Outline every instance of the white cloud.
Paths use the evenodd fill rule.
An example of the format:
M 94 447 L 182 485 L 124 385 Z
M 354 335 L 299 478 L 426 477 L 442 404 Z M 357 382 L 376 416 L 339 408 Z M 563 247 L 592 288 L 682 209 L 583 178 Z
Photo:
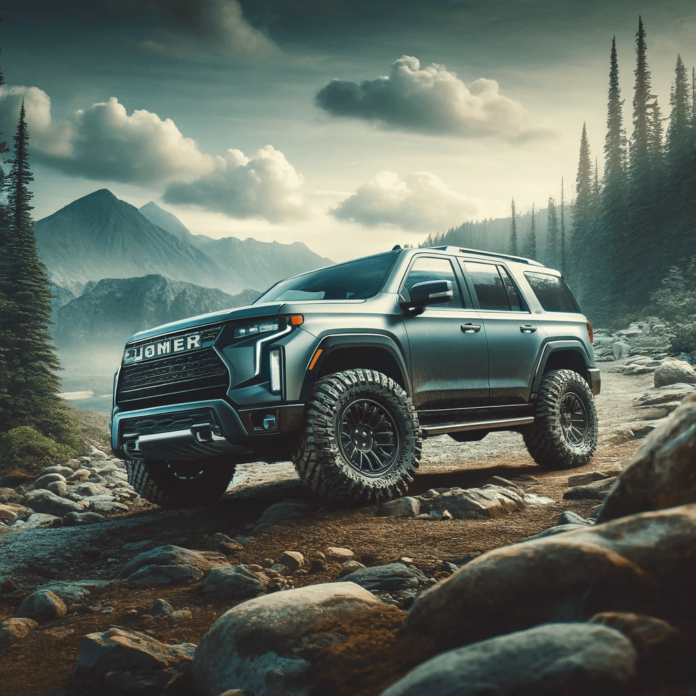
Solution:
M 430 231 L 443 230 L 459 224 L 477 212 L 475 204 L 464 196 L 451 190 L 440 178 L 430 172 L 418 172 L 402 177 L 392 171 L 382 171 L 373 177 L 352 195 L 329 212 L 339 220 L 354 222 L 370 227 L 384 225 L 393 226 L 410 231 Z
M 317 104 L 332 115 L 378 122 L 384 127 L 436 135 L 447 135 L 465 138 L 493 137 L 511 141 L 524 141 L 549 136 L 551 130 L 533 124 L 530 113 L 521 103 L 501 94 L 496 80 L 480 78 L 468 85 L 443 66 L 435 63 L 423 69 L 416 57 L 404 56 L 392 65 L 389 75 L 357 83 L 333 79 L 316 94 Z
M 192 182 L 171 184 L 165 191 L 164 201 L 174 204 L 192 206 L 223 213 L 236 219 L 264 218 L 272 222 L 282 222 L 306 217 L 308 213 L 306 202 L 300 192 L 304 179 L 287 160 L 283 154 L 269 145 L 261 149 L 250 159 L 238 150 L 228 150 L 223 157 L 216 158 L 216 167 L 211 173 Z
M 25 102 L 31 153 L 34 161 L 76 177 L 154 187 L 166 186 L 165 200 L 224 214 L 237 219 L 258 218 L 277 223 L 307 216 L 307 205 L 300 190 L 304 180 L 282 153 L 269 145 L 258 151 L 250 160 L 241 151 L 230 149 L 221 157 L 202 152 L 193 139 L 184 137 L 173 121 L 144 110 L 137 110 L 130 114 L 116 98 L 75 112 L 70 120 L 52 119 L 50 97 L 37 87 L 0 87 L 0 130 L 8 140 L 15 131 L 22 98 Z

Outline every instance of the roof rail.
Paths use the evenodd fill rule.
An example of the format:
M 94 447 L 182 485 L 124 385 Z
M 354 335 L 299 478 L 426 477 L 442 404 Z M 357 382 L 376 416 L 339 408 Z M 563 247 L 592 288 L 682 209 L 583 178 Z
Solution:
M 500 258 L 511 260 L 517 262 L 535 266 L 544 267 L 544 264 L 531 259 L 512 255 L 499 253 L 452 246 L 441 246 L 437 247 L 430 247 L 431 249 L 470 254 Z

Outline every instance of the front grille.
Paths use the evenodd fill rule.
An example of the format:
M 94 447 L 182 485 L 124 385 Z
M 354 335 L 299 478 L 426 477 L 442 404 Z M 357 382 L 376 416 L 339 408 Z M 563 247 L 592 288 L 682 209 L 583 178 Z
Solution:
M 155 415 L 145 417 L 126 419 L 121 422 L 122 434 L 125 439 L 146 435 L 188 430 L 197 425 L 210 425 L 214 431 L 218 431 L 219 427 L 212 409 L 195 410 Z
M 228 370 L 213 348 L 209 348 L 189 353 L 125 366 L 121 370 L 117 393 L 117 404 L 123 408 L 139 408 L 171 402 L 174 395 L 188 394 L 181 401 L 191 401 L 200 398 L 213 398 L 225 395 L 229 381 Z

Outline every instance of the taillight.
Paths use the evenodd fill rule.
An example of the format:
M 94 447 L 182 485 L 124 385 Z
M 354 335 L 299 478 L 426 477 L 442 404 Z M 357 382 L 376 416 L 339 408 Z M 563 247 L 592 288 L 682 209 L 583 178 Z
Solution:
M 592 326 L 590 322 L 586 322 L 586 326 L 588 331 L 590 342 L 593 343 L 593 330 Z

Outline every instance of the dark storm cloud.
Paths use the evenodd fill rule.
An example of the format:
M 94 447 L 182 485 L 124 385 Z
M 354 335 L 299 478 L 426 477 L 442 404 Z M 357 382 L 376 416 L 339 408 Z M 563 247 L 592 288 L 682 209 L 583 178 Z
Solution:
M 443 66 L 434 64 L 422 69 L 417 58 L 404 56 L 392 65 L 388 76 L 363 81 L 359 85 L 350 81 L 332 80 L 316 94 L 316 104 L 333 116 L 349 117 L 375 122 L 387 127 L 434 135 L 446 135 L 465 138 L 493 137 L 513 141 L 525 141 L 548 136 L 550 130 L 532 125 L 529 113 L 522 104 L 501 94 L 498 83 L 494 80 L 480 78 L 467 85 Z
M 279 48 L 263 31 L 253 26 L 246 18 L 238 0 L 111 0 L 112 7 L 121 7 L 154 20 L 151 37 L 139 42 L 142 48 L 177 57 L 205 53 L 219 53 L 227 56 L 251 61 L 273 58 L 279 54 Z

